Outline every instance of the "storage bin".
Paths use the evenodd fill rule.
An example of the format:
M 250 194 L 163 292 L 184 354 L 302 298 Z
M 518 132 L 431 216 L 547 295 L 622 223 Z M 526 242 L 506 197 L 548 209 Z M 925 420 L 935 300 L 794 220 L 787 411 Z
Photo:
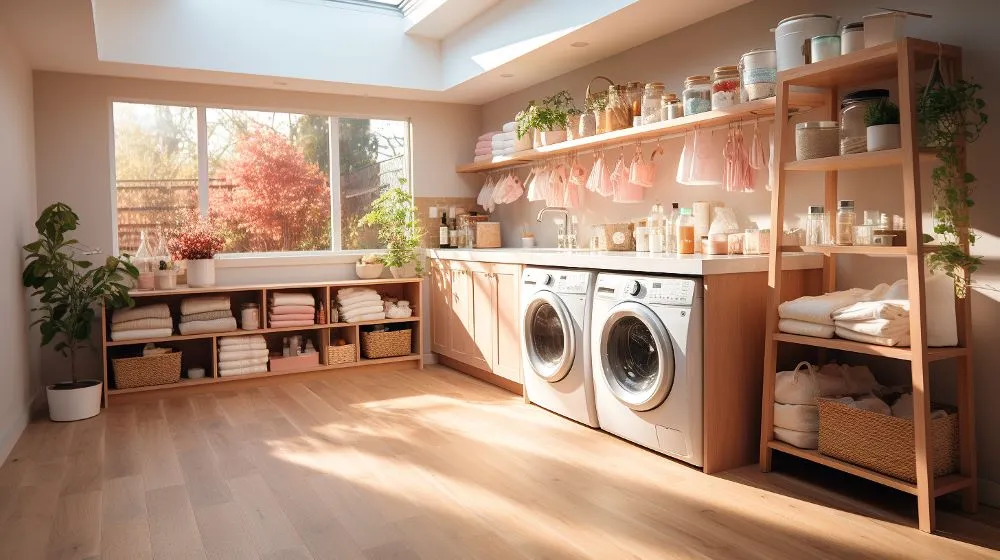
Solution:
M 180 381 L 181 373 L 181 351 L 158 355 L 143 357 L 120 358 L 112 360 L 114 375 L 115 387 L 119 389 L 133 388 L 176 383 Z
M 277 372 L 300 371 L 318 367 L 320 363 L 318 351 L 313 353 L 287 357 L 277 356 L 270 357 L 270 372 Z
M 817 402 L 820 417 L 819 436 L 819 452 L 825 455 L 912 483 L 916 483 L 914 424 L 912 420 L 855 408 L 831 399 L 819 398 Z M 958 466 L 958 413 L 950 413 L 945 417 L 931 420 L 930 425 L 929 443 L 934 477 L 941 476 L 957 471 Z
M 631 223 L 621 223 L 619 224 L 606 224 L 598 226 L 601 231 L 599 238 L 598 250 L 615 251 L 635 251 L 635 240 L 633 230 L 634 225 Z
M 795 124 L 795 137 L 796 159 L 800 161 L 811 159 L 837 156 L 840 152 L 839 146 L 840 140 L 840 130 L 836 121 L 815 121 Z
M 336 364 L 351 363 L 356 361 L 356 344 L 344 344 L 346 345 L 336 346 L 332 345 L 328 347 L 328 364 L 332 365 Z
M 905 36 L 905 23 L 907 15 L 905 12 L 893 11 L 888 11 L 863 16 L 864 46 L 868 48 L 898 40 Z
M 390 331 L 375 331 L 361 332 L 361 349 L 363 358 L 372 359 L 404 356 L 411 353 L 411 345 L 412 333 L 411 329 Z

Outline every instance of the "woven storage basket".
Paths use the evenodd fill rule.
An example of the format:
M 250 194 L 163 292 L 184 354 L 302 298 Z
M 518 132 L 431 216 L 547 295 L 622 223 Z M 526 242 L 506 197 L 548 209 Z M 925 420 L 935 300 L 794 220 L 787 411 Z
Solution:
M 361 332 L 361 342 L 362 356 L 369 359 L 394 357 L 407 355 L 411 353 L 411 338 L 412 332 L 409 328 L 408 330 Z
M 821 453 L 862 467 L 912 483 L 916 482 L 914 421 L 855 408 L 830 399 L 818 399 L 820 425 L 818 449 Z M 942 476 L 956 471 L 958 467 L 958 414 L 950 413 L 947 417 L 931 420 L 930 433 L 930 442 L 934 476 Z
M 356 344 L 347 344 L 340 346 L 334 346 L 332 345 L 328 347 L 328 364 L 332 365 L 335 364 L 350 363 L 356 361 Z
M 115 388 L 122 389 L 176 383 L 180 381 L 181 373 L 181 352 L 172 352 L 166 354 L 144 357 L 121 358 L 112 360 L 115 379 Z
M 603 233 L 600 238 L 600 250 L 613 251 L 635 251 L 635 241 L 632 223 L 622 223 L 618 224 L 606 224 L 602 225 Z

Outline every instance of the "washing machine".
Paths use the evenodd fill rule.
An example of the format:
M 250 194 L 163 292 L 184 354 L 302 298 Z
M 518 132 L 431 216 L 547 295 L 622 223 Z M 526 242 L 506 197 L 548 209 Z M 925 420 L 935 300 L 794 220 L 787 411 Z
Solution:
M 591 340 L 595 401 L 601 429 L 632 442 L 699 467 L 703 465 L 703 393 L 702 282 L 697 278 L 657 277 L 603 273 L 597 276 L 592 314 Z
M 595 273 L 588 271 L 533 268 L 528 267 L 522 273 L 521 299 L 523 375 L 525 393 L 530 402 L 577 422 L 593 427 L 598 426 L 591 371 L 590 339 L 591 310 Z

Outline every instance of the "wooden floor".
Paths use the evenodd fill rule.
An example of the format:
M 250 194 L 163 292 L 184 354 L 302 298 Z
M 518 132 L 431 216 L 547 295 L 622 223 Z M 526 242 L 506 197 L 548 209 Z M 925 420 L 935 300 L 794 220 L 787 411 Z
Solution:
M 385 559 L 684 558 L 756 559 L 801 558 L 997 558 L 1000 541 L 996 510 L 966 518 L 945 508 L 938 520 L 945 536 L 920 534 L 914 527 L 912 498 L 833 476 L 834 483 L 863 500 L 826 492 L 806 482 L 796 462 L 776 466 L 785 473 L 762 475 L 752 466 L 713 477 L 523 403 L 521 399 L 442 367 L 423 370 L 320 374 L 225 385 L 178 394 L 147 394 L 86 421 L 67 424 L 32 422 L 0 472 L 0 559 L 79 558 Z

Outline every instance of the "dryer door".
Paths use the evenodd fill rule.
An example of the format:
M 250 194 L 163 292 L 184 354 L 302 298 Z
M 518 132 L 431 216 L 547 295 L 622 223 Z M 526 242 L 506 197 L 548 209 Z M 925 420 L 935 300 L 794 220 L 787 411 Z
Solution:
M 576 341 L 574 325 L 568 309 L 561 299 L 552 292 L 543 290 L 536 293 L 525 308 L 523 331 L 523 346 L 533 374 L 551 383 L 559 381 L 567 375 L 573 364 L 576 352 Z
M 646 306 L 636 302 L 623 302 L 612 308 L 602 328 L 600 348 L 604 381 L 618 400 L 623 404 L 636 411 L 650 410 L 662 404 L 670 392 L 674 377 L 674 362 L 673 347 L 667 330 L 655 313 Z

